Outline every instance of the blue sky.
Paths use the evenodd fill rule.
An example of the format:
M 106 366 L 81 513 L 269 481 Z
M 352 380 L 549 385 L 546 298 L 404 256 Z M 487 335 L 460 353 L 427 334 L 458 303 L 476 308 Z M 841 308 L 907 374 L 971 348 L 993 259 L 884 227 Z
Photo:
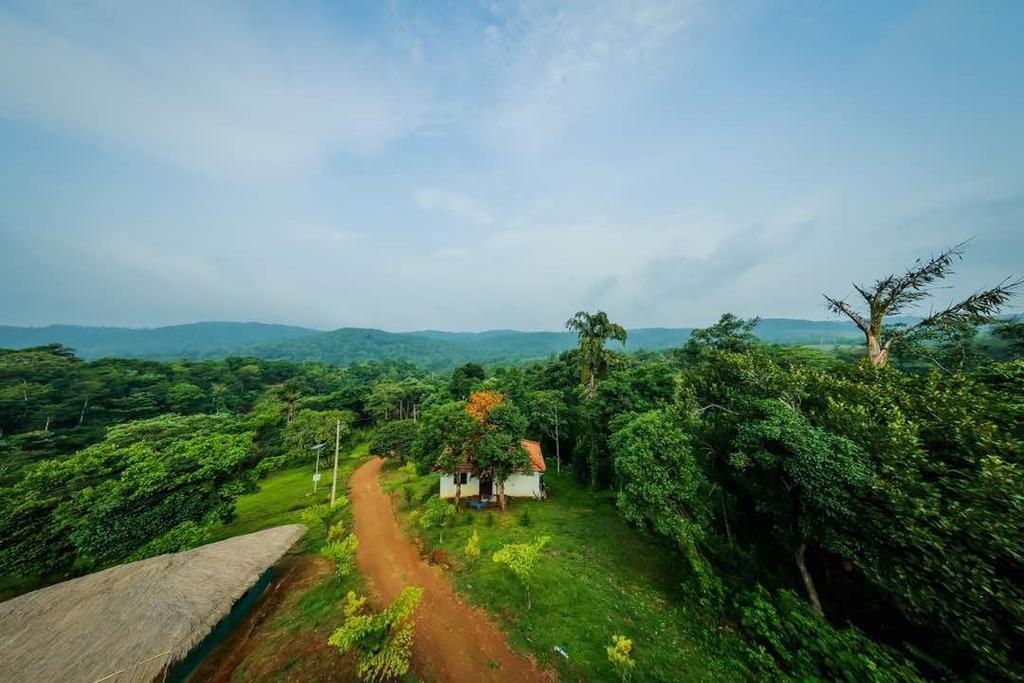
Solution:
M 969 236 L 975 238 L 953 288 L 939 292 L 938 302 L 1024 271 L 1024 4 L 1013 2 L 796 2 L 660 1 L 375 3 L 50 3 L 0 2 L 0 323 L 154 325 L 204 320 L 260 320 L 322 327 L 363 326 L 387 329 L 555 329 L 576 310 L 601 308 L 627 326 L 702 325 L 726 311 L 747 315 L 826 318 L 821 293 L 848 294 L 851 281 L 868 281 Z

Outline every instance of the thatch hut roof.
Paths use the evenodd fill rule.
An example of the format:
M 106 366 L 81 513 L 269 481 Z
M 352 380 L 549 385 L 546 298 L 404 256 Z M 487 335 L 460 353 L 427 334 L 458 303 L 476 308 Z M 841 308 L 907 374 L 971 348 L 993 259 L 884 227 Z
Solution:
M 0 603 L 0 681 L 90 683 L 146 683 L 161 675 L 166 667 L 184 658 L 231 610 L 235 603 L 294 543 L 305 531 L 302 525 L 286 525 L 218 542 L 184 552 L 164 555 L 118 566 L 48 587 Z

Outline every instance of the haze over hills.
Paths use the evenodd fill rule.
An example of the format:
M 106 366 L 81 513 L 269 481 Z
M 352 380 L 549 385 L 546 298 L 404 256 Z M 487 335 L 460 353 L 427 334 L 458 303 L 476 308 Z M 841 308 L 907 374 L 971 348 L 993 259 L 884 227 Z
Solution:
M 387 359 L 408 361 L 430 368 L 447 368 L 463 362 L 505 362 L 544 358 L 576 346 L 576 336 L 568 332 L 499 330 L 479 332 L 453 332 L 430 330 L 399 333 L 359 328 L 342 328 L 331 331 L 265 323 L 203 322 L 152 328 L 97 327 L 62 325 L 39 327 L 0 326 L 0 348 L 22 348 L 57 343 L 73 348 L 80 357 L 91 359 L 114 356 L 161 360 L 222 358 L 233 355 L 250 355 L 268 359 L 317 360 L 342 365 L 355 362 Z M 768 318 L 760 321 L 755 332 L 766 342 L 788 344 L 844 344 L 860 342 L 860 332 L 848 322 Z M 667 349 L 683 344 L 694 328 L 639 328 L 630 330 L 626 351 Z

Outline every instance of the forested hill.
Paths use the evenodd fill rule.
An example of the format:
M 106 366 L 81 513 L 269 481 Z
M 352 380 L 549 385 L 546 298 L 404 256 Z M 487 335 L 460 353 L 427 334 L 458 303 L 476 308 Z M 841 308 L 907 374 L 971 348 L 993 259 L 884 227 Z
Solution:
M 193 324 L 151 328 L 86 327 L 61 325 L 33 327 L 0 326 L 0 348 L 18 349 L 57 343 L 74 349 L 81 358 L 90 359 L 115 356 L 155 359 L 213 359 L 236 355 L 247 355 L 270 359 L 317 360 L 341 365 L 370 360 L 404 360 L 435 369 L 446 369 L 463 362 L 497 363 L 545 358 L 576 346 L 576 336 L 566 332 L 497 330 L 481 332 L 424 331 L 395 333 L 372 329 L 346 328 L 326 332 L 300 327 L 255 323 L 202 322 Z M 860 333 L 848 322 L 768 318 L 760 321 L 755 331 L 763 341 L 786 344 L 842 344 L 860 341 Z M 626 351 L 658 350 L 680 346 L 689 336 L 692 328 L 642 328 L 630 330 Z
M 320 333 L 312 329 L 292 326 L 254 322 L 200 322 L 188 324 L 150 328 L 102 327 L 65 325 L 53 325 L 42 327 L 0 326 L 0 348 L 14 349 L 27 348 L 56 343 L 75 349 L 78 356 L 87 359 L 106 357 L 142 358 L 159 360 L 219 358 L 235 354 L 238 349 L 254 344 L 287 340 Z

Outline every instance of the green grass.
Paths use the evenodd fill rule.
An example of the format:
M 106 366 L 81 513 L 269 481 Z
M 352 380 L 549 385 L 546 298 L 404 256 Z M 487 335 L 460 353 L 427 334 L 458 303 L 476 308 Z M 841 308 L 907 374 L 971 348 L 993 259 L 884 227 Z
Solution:
M 430 547 L 441 548 L 452 557 L 456 590 L 490 611 L 509 634 L 514 647 L 534 653 L 541 662 L 558 670 L 563 680 L 616 680 L 605 651 L 615 633 L 634 639 L 635 681 L 679 681 L 740 680 L 748 677 L 741 660 L 740 641 L 696 607 L 697 600 L 682 587 L 681 559 L 674 550 L 633 528 L 622 519 L 608 495 L 596 495 L 576 483 L 568 473 L 556 478 L 552 473 L 545 478 L 551 496 L 545 502 L 513 501 L 507 514 L 495 513 L 495 524 L 487 525 L 488 512 L 465 511 L 453 527 L 445 530 L 444 543 L 439 545 L 437 530 L 425 532 L 416 525 L 406 527 L 410 533 L 421 535 Z M 536 570 L 532 592 L 533 608 L 527 612 L 523 588 L 507 570 L 493 562 L 490 556 L 505 543 L 528 542 L 542 535 L 552 536 Z M 437 475 L 420 477 L 388 465 L 386 479 L 402 517 L 421 507 L 422 498 L 437 490 Z M 475 528 L 481 540 L 481 558 L 469 562 L 462 551 Z M 407 509 L 401 492 L 408 485 L 415 491 L 412 509 Z M 518 521 L 524 507 L 528 507 L 530 524 L 524 528 Z M 568 661 L 551 650 L 556 644 L 568 651 Z
M 240 497 L 236 502 L 236 517 L 232 522 L 211 528 L 206 542 L 212 542 L 276 526 L 301 522 L 300 515 L 302 510 L 312 505 L 329 502 L 331 473 L 330 466 L 325 470 L 316 495 L 312 493 L 312 465 L 307 464 L 276 472 L 260 482 L 260 491 Z M 370 446 L 364 442 L 354 447 L 339 459 L 338 488 L 339 495 L 347 490 L 347 479 L 356 468 L 365 461 Z

